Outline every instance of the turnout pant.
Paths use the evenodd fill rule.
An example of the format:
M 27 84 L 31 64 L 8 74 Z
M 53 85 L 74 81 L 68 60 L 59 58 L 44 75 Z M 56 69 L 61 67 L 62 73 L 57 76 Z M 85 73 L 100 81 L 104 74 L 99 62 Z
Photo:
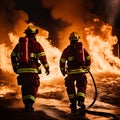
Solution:
M 39 74 L 33 73 L 28 73 L 30 74 L 26 73 L 28 74 L 24 73 L 26 74 L 21 74 L 17 77 L 18 83 L 18 84 L 23 86 L 21 86 L 22 98 L 23 102 L 25 105 L 28 104 L 34 104 L 36 97 L 38 89 L 39 85 L 40 87 L 40 83 L 39 79 L 40 79 L 38 75 Z
M 70 101 L 73 106 L 75 106 L 77 101 L 78 101 L 78 106 L 80 102 L 84 102 L 85 97 L 86 93 L 87 78 L 85 74 L 81 73 L 79 74 L 69 74 L 65 79 L 65 84 L 68 96 Z

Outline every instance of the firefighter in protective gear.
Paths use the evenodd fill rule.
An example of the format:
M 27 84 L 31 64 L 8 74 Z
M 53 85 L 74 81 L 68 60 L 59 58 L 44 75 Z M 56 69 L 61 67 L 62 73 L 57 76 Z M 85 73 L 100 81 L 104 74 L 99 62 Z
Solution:
M 86 92 L 87 78 L 85 72 L 86 74 L 86 70 L 84 68 L 85 65 L 88 68 L 90 68 L 91 60 L 89 55 L 85 48 L 83 48 L 82 42 L 79 42 L 80 37 L 77 32 L 72 32 L 69 37 L 70 43 L 70 45 L 69 45 L 64 49 L 60 59 L 60 69 L 63 76 L 67 76 L 65 78 L 65 84 L 68 96 L 71 104 L 70 105 L 71 112 L 75 113 L 77 111 L 77 107 L 79 107 L 79 109 L 85 109 L 85 104 L 84 104 Z M 75 86 L 76 84 L 76 88 Z
M 43 65 L 46 71 L 46 75 L 50 74 L 49 73 L 49 67 L 45 53 L 43 48 L 40 43 L 36 41 L 36 34 L 38 33 L 38 29 L 34 26 L 30 26 L 32 25 L 28 26 L 24 33 L 26 34 L 25 37 L 20 37 L 19 40 L 18 44 L 16 45 L 11 54 L 11 60 L 14 72 L 17 74 L 18 74 L 17 81 L 18 81 L 18 85 L 21 85 L 22 96 L 22 100 L 25 106 L 25 110 L 28 111 L 32 111 L 34 110 L 33 105 L 35 101 L 38 89 L 38 88 L 40 85 L 40 80 L 39 76 L 38 67 L 40 66 L 40 62 Z M 27 53 L 24 53 L 25 52 Z

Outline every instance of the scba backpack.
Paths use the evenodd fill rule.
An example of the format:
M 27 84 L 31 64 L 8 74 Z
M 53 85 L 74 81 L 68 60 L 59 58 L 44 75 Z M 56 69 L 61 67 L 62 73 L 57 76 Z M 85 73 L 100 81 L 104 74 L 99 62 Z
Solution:
M 79 41 L 76 47 L 76 54 L 75 59 L 78 64 L 83 65 L 85 62 L 85 57 L 83 44 L 80 42 Z
M 26 37 L 21 37 L 19 40 L 18 53 L 18 61 L 21 63 L 28 63 L 29 56 L 28 45 L 28 38 Z
M 28 41 L 29 41 L 27 37 L 21 37 L 19 40 L 18 53 L 19 54 L 18 57 L 18 62 L 21 63 L 29 63 L 30 59 L 31 59 L 29 53 L 30 55 L 29 51 L 30 53 L 29 48 Z M 35 63 L 37 67 L 38 73 L 39 74 L 41 74 L 41 68 L 40 67 L 41 63 L 39 63 L 36 59 Z

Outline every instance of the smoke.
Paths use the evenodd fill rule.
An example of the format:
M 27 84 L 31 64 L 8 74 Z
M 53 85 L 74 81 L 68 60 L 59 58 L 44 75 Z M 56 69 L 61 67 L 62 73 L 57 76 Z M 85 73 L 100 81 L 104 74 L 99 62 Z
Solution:
M 60 18 L 64 21 L 66 21 L 70 23 L 73 23 L 74 20 L 74 23 L 77 19 L 75 18 L 82 18 L 83 16 L 83 19 L 84 19 L 83 15 L 84 17 L 85 9 L 84 10 L 85 6 L 83 3 L 83 1 L 73 0 L 69 0 L 63 1 L 65 0 L 59 0 L 57 1 L 53 0 L 52 2 L 47 0 L 43 0 L 43 5 L 48 8 L 51 8 L 51 13 L 53 17 L 53 18 L 57 19 L 61 19 Z
M 116 16 L 118 16 L 119 8 L 120 4 L 119 3 L 120 1 L 118 0 L 100 0 L 102 1 L 96 0 L 65 0 L 67 1 L 61 0 L 50 0 L 52 1 L 46 0 L 42 0 L 42 2 L 43 6 L 51 11 L 51 13 L 52 17 L 56 20 L 60 19 L 65 22 L 69 25 L 63 28 L 65 29 L 59 30 L 58 34 L 59 36 L 59 48 L 62 49 L 66 46 L 63 45 L 68 44 L 68 42 L 69 34 L 73 31 L 75 31 L 79 33 L 86 47 L 88 47 L 88 42 L 87 44 L 86 37 L 85 28 L 90 27 L 95 27 L 94 33 L 96 34 L 100 34 L 101 32 L 101 26 L 104 24 L 109 24 L 113 27 L 114 27 Z M 98 18 L 99 20 L 97 22 L 93 19 Z
M 116 17 L 118 14 L 118 13 L 120 10 L 119 5 L 120 7 L 120 0 L 110 0 L 106 2 L 107 4 L 106 9 L 108 16 L 109 23 L 113 26 L 114 26 L 114 22 Z
M 27 12 L 28 17 L 27 22 L 28 23 L 32 22 L 33 24 L 42 28 L 43 29 L 44 29 L 49 32 L 49 36 L 48 40 L 50 40 L 52 44 L 53 45 L 57 46 L 58 42 L 58 31 L 68 25 L 66 24 L 68 23 L 66 23 L 61 20 L 60 19 L 56 20 L 52 17 L 49 9 L 45 8 L 44 7 L 41 2 L 41 0 L 25 0 L 27 1 L 23 0 L 15 0 L 16 5 L 15 6 L 16 10 L 23 10 L 26 14 Z
M 0 32 L 0 81 L 4 81 L 4 83 L 7 83 L 16 85 L 16 75 L 13 73 L 10 58 L 11 51 L 15 45 L 16 44 L 12 44 L 16 42 L 11 41 L 10 38 L 9 34 L 12 33 L 19 35 L 21 35 L 21 30 L 22 30 L 27 26 L 26 21 L 28 18 L 27 14 L 22 11 L 18 11 L 14 9 L 15 5 L 15 4 L 14 0 L 1 0 L 0 7 L 0 29 L 1 27 Z M 17 43 L 18 38 L 14 39 Z
M 2 0 L 1 4 L 0 5 L 0 18 L 1 16 L 0 22 L 0 26 L 1 30 L 0 37 L 1 38 L 0 43 L 6 43 L 4 44 L 9 45 L 11 44 L 9 40 L 8 33 L 12 32 L 18 35 L 21 35 L 20 31 L 24 31 L 24 29 L 27 25 L 27 24 L 31 22 L 40 27 L 48 31 L 49 32 L 49 36 L 48 40 L 51 40 L 51 43 L 56 46 L 60 48 L 61 45 L 62 47 L 62 42 L 65 41 L 66 45 L 69 34 L 73 31 L 77 31 L 80 34 L 81 38 L 85 39 L 86 37 L 85 33 L 84 28 L 91 24 L 94 24 L 93 20 L 95 17 L 100 19 L 100 20 L 108 23 L 112 25 L 115 30 L 117 27 L 117 31 L 120 27 L 119 22 L 120 17 L 119 16 L 120 8 L 119 10 L 120 1 L 118 0 L 64 0 L 50 0 L 52 1 L 46 0 L 25 0 L 27 1 L 21 0 Z M 84 42 L 87 44 L 85 40 Z
M 84 30 L 86 21 L 92 17 L 92 14 L 88 11 L 92 8 L 93 4 L 92 4 L 87 0 L 88 4 L 85 4 L 85 1 L 81 0 L 65 0 L 67 1 L 61 0 L 56 0 L 58 1 L 54 0 L 51 1 L 47 0 L 43 0 L 42 3 L 44 6 L 45 7 L 50 9 L 51 10 L 51 14 L 53 18 L 57 20 L 60 19 L 65 22 L 68 23 L 68 26 L 64 27 L 64 29 L 60 30 L 59 33 L 59 49 L 62 45 L 62 48 L 64 48 L 62 43 L 67 44 L 68 42 L 68 38 L 70 33 L 74 31 L 78 32 L 82 38 L 85 38 L 84 34 Z
M 27 20 L 27 14 L 23 13 L 22 11 L 18 11 L 14 9 L 15 4 L 14 0 L 2 0 L 0 4 L 0 28 L 1 28 L 0 31 L 0 44 L 4 44 L 9 47 L 10 45 L 11 47 L 11 43 L 8 35 L 11 31 L 12 32 L 19 35 L 19 32 L 21 28 L 20 25 L 21 23 L 23 27 L 24 25 L 25 27 L 26 22 L 24 21 Z

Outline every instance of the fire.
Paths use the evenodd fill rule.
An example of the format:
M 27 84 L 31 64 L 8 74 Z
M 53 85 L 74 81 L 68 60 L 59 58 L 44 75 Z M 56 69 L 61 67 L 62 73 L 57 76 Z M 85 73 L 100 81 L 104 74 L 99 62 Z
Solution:
M 43 79 L 48 79 L 46 80 L 50 79 L 48 80 L 54 79 L 54 77 L 58 77 L 61 76 L 60 71 L 58 65 L 59 67 L 58 63 L 59 65 L 59 60 L 61 53 L 61 51 L 57 48 L 51 45 L 50 43 L 51 42 L 46 39 L 48 33 L 46 32 L 48 31 L 43 30 L 42 33 L 44 35 L 40 36 L 42 35 L 39 35 L 36 37 L 38 42 L 40 42 L 40 43 L 43 47 L 45 51 L 49 65 L 50 65 L 50 71 L 51 71 L 49 76 L 45 77 L 47 76 L 45 75 L 43 66 L 41 64 L 42 73 L 43 74 L 39 75 L 43 77 Z M 20 37 L 13 35 L 11 32 L 9 35 L 12 43 L 13 45 L 12 44 L 13 48 L 9 51 L 11 52 L 11 51 L 17 43 L 19 38 Z M 5 59 L 6 61 L 11 59 L 9 58 L 10 59 Z M 4 67 L 6 67 L 5 65 Z M 11 67 L 11 64 L 10 65 Z
M 101 26 L 101 30 L 102 34 L 100 35 L 94 35 L 90 28 L 86 28 L 88 34 L 86 38 L 88 42 L 89 46 L 90 53 L 92 60 L 92 64 L 91 68 L 93 73 L 99 74 L 103 73 L 107 75 L 109 74 L 113 74 L 119 76 L 120 74 L 119 72 L 120 68 L 120 60 L 119 58 L 114 56 L 113 51 L 113 44 L 114 46 L 117 42 L 117 37 L 112 35 L 112 27 L 109 25 L 105 25 L 105 24 Z
M 11 92 L 12 93 L 13 92 L 14 94 L 14 90 L 5 86 L 2 86 L 0 90 L 0 98 L 5 96 L 7 92 L 8 93 Z
M 88 44 L 88 49 L 91 56 L 92 62 L 91 68 L 91 72 L 95 75 L 95 74 L 99 75 L 104 74 L 105 76 L 109 75 L 120 76 L 119 69 L 120 71 L 120 59 L 117 57 L 115 57 L 112 51 L 113 49 L 113 44 L 114 46 L 117 42 L 117 37 L 111 34 L 112 28 L 111 26 L 105 24 L 101 26 L 101 32 L 102 34 L 95 35 L 93 31 L 92 31 L 94 28 L 93 26 L 91 31 L 91 28 L 91 27 L 85 28 L 85 31 L 87 35 L 86 37 Z M 54 91 L 56 88 L 56 87 L 61 85 L 62 87 L 64 79 L 60 71 L 59 66 L 59 61 L 62 51 L 58 48 L 55 47 L 51 45 L 51 42 L 47 40 L 49 34 L 48 31 L 44 30 L 40 28 L 42 30 L 41 34 L 39 34 L 38 33 L 37 40 L 43 47 L 45 51 L 50 68 L 50 73 L 47 77 L 45 74 L 45 71 L 42 65 L 41 66 L 42 74 L 40 74 L 40 79 L 42 83 L 42 87 L 44 88 L 44 86 L 50 85 L 54 86 Z M 4 77 L 5 80 L 4 81 L 8 80 L 16 82 L 16 75 L 13 71 L 10 59 L 10 56 L 11 52 L 17 43 L 20 36 L 14 35 L 13 33 L 9 33 L 9 37 L 12 44 L 12 47 L 10 48 L 4 45 L 5 44 L 0 45 L 0 52 L 1 56 L 0 60 L 1 66 L 0 64 L 1 70 L 3 75 L 8 77 Z
M 61 51 L 57 48 L 51 45 L 49 41 L 44 38 L 45 37 L 38 36 L 37 39 L 41 44 L 43 46 L 47 57 L 48 63 L 50 67 L 50 75 L 46 76 L 43 69 L 42 68 L 43 74 L 39 76 L 43 77 L 43 79 L 52 80 L 56 78 L 61 77 L 61 73 L 59 67 L 59 59 L 61 55 Z
M 64 80 L 63 79 L 62 75 L 58 66 L 59 66 L 59 60 L 61 53 L 61 51 L 57 48 L 51 45 L 50 41 L 47 40 L 48 34 L 48 32 L 44 30 L 42 30 L 41 35 L 40 33 L 37 37 L 37 41 L 40 42 L 40 43 L 43 47 L 45 51 L 47 58 L 50 68 L 50 73 L 47 77 L 45 74 L 45 71 L 42 65 L 41 66 L 42 74 L 40 74 L 40 79 L 43 84 L 40 86 L 42 87 L 46 86 L 45 83 L 48 85 L 48 84 L 52 84 L 54 83 L 51 83 L 51 81 L 55 83 L 53 84 L 55 85 L 59 85 L 62 84 L 63 81 L 62 82 L 60 81 L 61 79 Z M 9 37 L 12 44 L 11 46 L 13 47 L 9 48 L 3 44 L 2 44 L 0 48 L 0 52 L 1 56 L 0 61 L 2 64 L 1 63 L 1 68 L 2 74 L 3 74 L 9 78 L 7 79 L 5 78 L 4 78 L 5 80 L 3 81 L 8 82 L 8 79 L 9 79 L 9 83 L 13 81 L 14 84 L 16 81 L 16 75 L 13 71 L 11 62 L 10 57 L 10 55 L 13 49 L 18 42 L 19 36 L 12 34 L 14 33 L 9 33 Z M 1 96 L 3 92 L 4 94 L 8 92 L 9 88 L 7 90 L 7 88 L 4 90 L 2 90 Z M 12 73 L 12 77 L 11 75 Z M 58 81 L 56 81 L 57 79 Z M 9 74 L 6 74 L 7 73 Z M 59 81 L 59 84 L 58 83 Z
M 0 62 L 0 67 L 2 71 L 7 71 L 11 72 L 10 62 L 9 57 L 9 53 L 10 55 L 11 50 L 10 50 L 3 44 L 1 45 L 0 46 L 0 57 L 1 55 Z

